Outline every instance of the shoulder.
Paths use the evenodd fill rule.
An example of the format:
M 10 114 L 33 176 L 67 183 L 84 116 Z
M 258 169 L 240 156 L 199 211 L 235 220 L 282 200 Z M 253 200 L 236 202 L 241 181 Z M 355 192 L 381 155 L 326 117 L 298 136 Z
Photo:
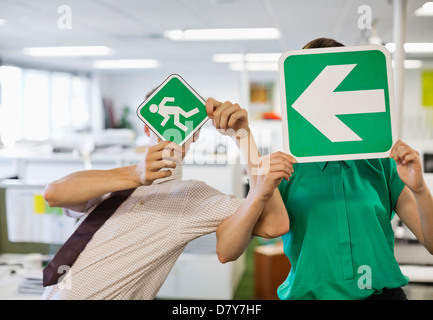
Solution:
M 222 191 L 210 185 L 205 182 L 197 180 L 187 180 L 187 186 L 188 192 L 190 196 L 189 199 L 201 199 L 217 201 L 233 201 L 237 202 L 237 200 L 243 201 L 244 198 Z
M 196 180 L 186 180 L 185 183 L 186 189 L 188 194 L 185 200 L 189 211 L 191 213 L 195 216 L 200 216 L 204 218 L 211 216 L 218 217 L 218 219 L 225 218 L 234 213 L 239 206 L 243 203 L 244 199 L 235 195 L 223 192 L 213 187 L 202 181 Z
M 198 194 L 202 197 L 210 197 L 218 195 L 225 195 L 224 193 L 206 183 L 206 182 L 198 180 L 182 180 L 182 183 L 178 186 L 184 189 L 188 194 L 197 197 Z

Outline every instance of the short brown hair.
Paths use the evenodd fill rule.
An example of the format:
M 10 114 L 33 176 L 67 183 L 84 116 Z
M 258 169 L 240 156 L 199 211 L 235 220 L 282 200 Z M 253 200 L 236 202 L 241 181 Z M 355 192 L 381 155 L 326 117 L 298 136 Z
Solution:
M 327 38 L 318 38 L 316 39 L 311 41 L 304 46 L 303 49 L 321 48 L 334 47 L 340 47 L 344 46 L 343 44 L 333 39 Z

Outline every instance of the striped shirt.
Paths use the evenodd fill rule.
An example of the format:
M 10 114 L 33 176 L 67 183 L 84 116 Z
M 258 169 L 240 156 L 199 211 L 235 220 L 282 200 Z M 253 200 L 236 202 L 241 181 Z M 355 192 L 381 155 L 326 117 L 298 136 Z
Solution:
M 201 181 L 193 180 L 181 180 L 181 166 L 178 166 L 169 178 L 157 180 L 151 185 L 137 188 L 133 193 L 113 214 L 95 234 L 62 281 L 45 289 L 42 299 L 94 299 L 98 300 L 109 299 L 154 299 L 180 254 L 189 242 L 201 236 L 214 232 L 221 222 L 235 212 L 242 203 L 244 199 L 222 193 Z M 109 194 L 88 203 L 84 213 L 77 213 L 64 209 L 66 215 L 81 218 L 77 225 Z

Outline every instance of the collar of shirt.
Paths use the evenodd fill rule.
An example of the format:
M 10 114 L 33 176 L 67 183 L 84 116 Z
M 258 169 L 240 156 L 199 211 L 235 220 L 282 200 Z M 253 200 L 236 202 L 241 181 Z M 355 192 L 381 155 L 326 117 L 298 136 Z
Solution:
M 330 161 L 326 161 L 324 162 L 318 162 L 316 163 L 320 168 L 322 172 L 326 166 L 329 162 Z M 342 160 L 341 162 L 345 164 L 347 167 L 351 167 L 353 165 L 353 161 L 355 160 Z
M 182 177 L 182 165 L 181 163 L 177 163 L 176 166 L 176 168 L 172 169 L 170 168 L 165 170 L 167 170 L 172 171 L 172 175 L 168 177 L 158 179 L 153 182 L 153 184 L 158 184 L 163 182 L 170 181 L 176 179 L 180 180 Z

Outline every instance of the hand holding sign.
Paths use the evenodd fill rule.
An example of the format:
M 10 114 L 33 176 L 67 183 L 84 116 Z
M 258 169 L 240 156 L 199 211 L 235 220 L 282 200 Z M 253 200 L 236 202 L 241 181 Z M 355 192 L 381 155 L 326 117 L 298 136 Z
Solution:
M 402 141 L 398 140 L 395 144 L 391 150 L 389 157 L 394 159 L 397 164 L 397 171 L 401 180 L 410 188 L 412 192 L 417 193 L 424 191 L 427 187 L 423 176 L 423 172 L 420 158 L 418 152 Z
M 146 152 L 145 159 L 138 164 L 135 170 L 139 184 L 144 185 L 150 185 L 157 179 L 168 177 L 173 173 L 169 170 L 163 170 L 166 169 L 172 169 L 176 167 L 176 163 L 181 161 L 182 157 L 182 148 L 178 145 L 170 141 L 163 141 L 148 148 Z
M 284 178 L 287 182 L 294 172 L 293 165 L 296 161 L 293 157 L 285 153 L 281 152 L 276 152 L 271 154 L 261 157 L 257 176 L 257 181 L 256 186 L 254 192 L 257 192 L 257 194 L 262 200 L 266 201 L 270 199 L 273 195 L 275 190 Z
M 206 101 L 206 111 L 210 119 L 212 119 L 214 125 L 218 132 L 223 135 L 227 135 L 235 137 L 242 137 L 247 135 L 249 130 L 248 115 L 246 110 L 241 108 L 238 104 L 232 104 L 231 102 L 227 101 L 223 103 L 211 98 Z

